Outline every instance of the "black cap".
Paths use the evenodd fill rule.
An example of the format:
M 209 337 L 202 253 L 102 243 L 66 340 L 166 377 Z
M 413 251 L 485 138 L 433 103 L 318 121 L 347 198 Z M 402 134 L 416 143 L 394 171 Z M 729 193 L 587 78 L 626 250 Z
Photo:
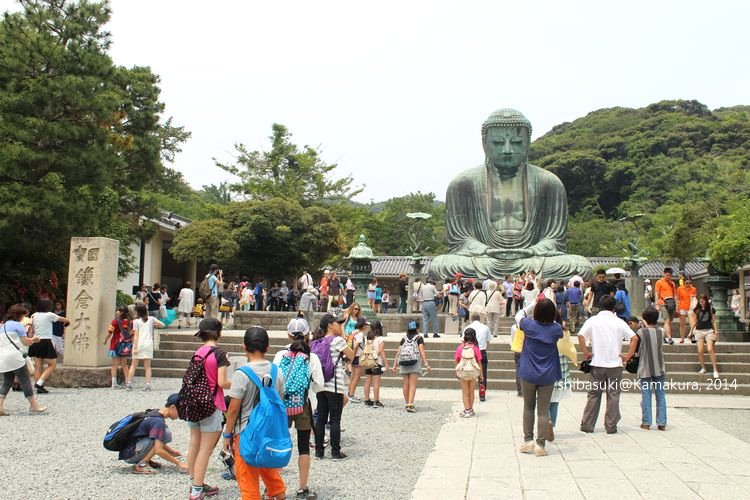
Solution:
M 343 323 L 346 321 L 342 314 L 338 313 L 337 315 L 327 314 L 322 317 L 320 323 L 320 327 L 324 332 L 327 331 L 329 325 L 333 323 Z
M 196 337 L 202 330 L 203 332 L 212 331 L 218 333 L 222 331 L 223 326 L 221 322 L 216 318 L 205 318 L 200 321 L 199 326 L 199 331 L 195 333 Z
M 357 320 L 355 328 L 358 329 L 359 329 L 366 325 L 369 326 L 370 326 L 370 324 L 366 319 L 365 317 L 359 317 Z
M 172 393 L 168 398 L 165 406 L 168 407 L 172 406 L 176 406 L 180 400 L 180 396 L 179 393 Z

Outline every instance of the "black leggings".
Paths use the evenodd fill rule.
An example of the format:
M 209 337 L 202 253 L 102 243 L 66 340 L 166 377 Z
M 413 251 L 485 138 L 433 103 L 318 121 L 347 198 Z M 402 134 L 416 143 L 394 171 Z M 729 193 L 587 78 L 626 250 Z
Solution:
M 0 389 L 0 397 L 6 397 L 13 384 L 15 377 L 18 377 L 20 384 L 23 389 L 24 395 L 27 399 L 33 396 L 33 389 L 29 373 L 25 363 L 23 366 L 13 371 L 3 373 L 3 383 Z
M 322 391 L 317 393 L 318 411 L 318 418 L 316 424 L 315 434 L 316 446 L 316 453 L 323 450 L 323 441 L 325 434 L 325 427 L 327 422 L 330 422 L 330 441 L 332 453 L 336 454 L 341 451 L 340 442 L 341 435 L 340 428 L 341 418 L 343 407 L 343 394 L 335 393 L 328 391 Z
M 310 442 L 311 430 L 301 430 L 297 429 L 298 451 L 298 455 L 310 455 Z

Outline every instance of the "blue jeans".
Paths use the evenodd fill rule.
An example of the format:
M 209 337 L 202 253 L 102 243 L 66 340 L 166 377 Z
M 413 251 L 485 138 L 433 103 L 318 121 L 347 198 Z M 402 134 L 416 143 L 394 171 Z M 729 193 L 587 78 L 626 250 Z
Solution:
M 559 406 L 559 402 L 550 402 L 550 419 L 552 423 L 553 427 L 554 425 L 555 427 L 558 414 Z
M 652 391 L 655 395 L 656 401 L 656 425 L 665 426 L 667 422 L 667 413 L 666 396 L 664 386 L 665 380 L 665 376 L 641 378 L 640 380 L 642 397 L 641 405 L 642 411 L 642 424 L 648 425 L 652 425 Z
M 438 334 L 439 325 L 437 311 L 437 307 L 435 302 L 426 300 L 422 303 L 423 325 L 422 325 L 425 336 L 430 332 L 434 334 Z M 430 328 L 427 327 L 431 324 Z

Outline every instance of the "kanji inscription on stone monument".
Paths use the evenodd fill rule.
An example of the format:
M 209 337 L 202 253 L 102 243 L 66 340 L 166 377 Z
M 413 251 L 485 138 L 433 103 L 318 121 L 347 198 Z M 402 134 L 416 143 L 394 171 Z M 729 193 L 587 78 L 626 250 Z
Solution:
M 72 324 L 65 339 L 66 349 L 64 365 L 72 366 L 91 367 L 105 366 L 110 363 L 107 354 L 107 347 L 99 340 L 106 335 L 108 325 L 114 315 L 117 280 L 117 267 L 119 255 L 119 242 L 108 238 L 76 238 L 71 239 L 71 250 L 69 262 L 68 287 L 67 295 L 69 306 L 68 317 L 72 318 Z

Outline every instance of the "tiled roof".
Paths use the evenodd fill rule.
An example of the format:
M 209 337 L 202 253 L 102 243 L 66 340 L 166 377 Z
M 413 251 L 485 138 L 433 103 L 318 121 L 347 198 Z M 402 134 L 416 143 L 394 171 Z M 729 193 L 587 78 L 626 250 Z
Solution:
M 372 264 L 372 272 L 374 276 L 385 277 L 398 277 L 401 272 L 409 274 L 412 270 L 410 257 L 405 256 L 380 256 Z M 680 268 L 678 263 L 664 263 L 658 260 L 644 262 L 639 269 L 639 277 L 644 278 L 658 278 L 662 276 L 664 267 L 672 267 L 675 271 L 675 277 Z M 616 267 L 623 267 L 624 259 L 620 257 L 588 257 L 593 269 Z M 687 275 L 694 275 L 706 273 L 706 266 L 703 261 L 695 260 L 687 263 L 686 268 Z M 423 257 L 424 266 L 423 273 L 427 274 L 433 257 Z
M 662 277 L 664 267 L 671 267 L 674 271 L 674 277 L 677 278 L 677 273 L 681 270 L 679 263 L 675 262 L 671 263 L 666 263 L 659 260 L 645 262 L 639 269 L 639 276 L 643 278 L 658 278 Z M 706 266 L 706 262 L 697 260 L 687 262 L 684 270 L 688 276 L 703 274 L 707 272 Z
M 410 258 L 405 256 L 379 256 L 372 264 L 372 275 L 379 277 L 397 277 L 402 273 L 410 274 L 412 270 L 411 264 L 412 262 Z M 423 273 L 429 272 L 429 266 L 433 257 L 423 257 L 422 261 L 424 264 Z

